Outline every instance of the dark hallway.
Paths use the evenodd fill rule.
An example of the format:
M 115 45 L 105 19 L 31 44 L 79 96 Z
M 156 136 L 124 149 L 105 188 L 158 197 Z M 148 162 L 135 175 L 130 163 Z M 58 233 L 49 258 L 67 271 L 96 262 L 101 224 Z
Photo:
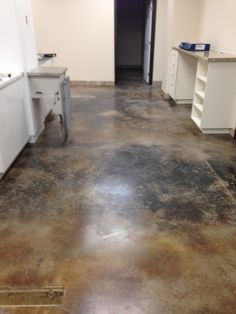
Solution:
M 154 42 L 155 37 L 149 39 L 149 36 L 154 36 L 153 31 L 155 26 L 151 26 L 152 19 L 146 19 L 149 17 L 148 12 L 150 12 L 148 0 L 131 0 L 133 1 L 116 0 L 116 8 L 115 12 L 116 18 L 116 29 L 115 33 L 116 41 L 116 46 L 115 50 L 116 58 L 116 82 L 120 84 L 120 80 L 125 83 L 126 74 L 129 81 L 132 79 L 133 75 L 129 74 L 136 72 L 136 78 L 139 76 L 143 83 L 152 83 L 152 75 L 153 67 L 151 63 L 153 62 L 151 53 L 152 42 Z M 148 73 L 148 79 L 147 76 L 147 71 Z
M 139 86 L 141 85 L 139 84 L 144 84 L 143 78 L 142 71 L 138 69 L 121 69 L 117 71 L 117 85 L 120 86 L 125 86 L 126 84 L 127 88 L 130 84 L 136 84 Z

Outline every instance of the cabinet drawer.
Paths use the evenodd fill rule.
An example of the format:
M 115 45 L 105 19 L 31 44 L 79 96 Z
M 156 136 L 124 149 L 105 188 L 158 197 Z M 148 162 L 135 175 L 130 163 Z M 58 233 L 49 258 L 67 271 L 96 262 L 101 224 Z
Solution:
M 34 99 L 40 98 L 51 97 L 58 95 L 60 92 L 60 85 L 63 80 L 63 78 L 37 78 L 33 77 L 35 78 L 30 78 L 30 85 L 31 97 Z

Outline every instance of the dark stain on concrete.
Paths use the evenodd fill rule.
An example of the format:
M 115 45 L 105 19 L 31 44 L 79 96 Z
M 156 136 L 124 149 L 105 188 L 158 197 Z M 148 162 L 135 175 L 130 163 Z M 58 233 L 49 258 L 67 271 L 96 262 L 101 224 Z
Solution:
M 236 194 L 236 160 L 234 157 L 233 159 L 229 161 L 225 160 L 218 160 L 210 160 L 209 162 L 211 166 L 218 176 L 227 183 L 227 187 L 235 196 Z
M 222 187 L 217 185 L 218 180 L 205 161 L 189 161 L 173 155 L 168 149 L 157 146 L 153 146 L 147 147 L 143 146 L 133 145 L 134 146 L 122 147 L 111 154 L 105 151 L 103 153 L 103 160 L 99 168 L 104 170 L 94 179 L 94 184 L 101 186 L 98 196 L 102 197 L 104 202 L 108 203 L 113 202 L 119 204 L 117 210 L 125 211 L 124 215 L 131 215 L 138 209 L 145 209 L 153 211 L 161 211 L 166 220 L 186 220 L 192 222 L 200 222 L 225 219 L 230 216 L 235 205 Z M 129 199 L 122 208 L 121 203 L 125 200 L 125 196 Z M 102 189 L 103 184 L 108 185 Z
M 83 314 L 112 313 L 143 313 L 147 314 L 160 313 L 182 314 L 197 313 L 235 313 L 236 303 L 236 243 L 235 220 L 235 144 L 229 136 L 203 136 L 190 120 L 190 106 L 176 106 L 162 99 L 159 87 L 144 86 L 139 78 L 136 82 L 131 79 L 121 81 L 117 87 L 82 87 L 73 89 L 73 126 L 68 142 L 64 146 L 60 127 L 56 120 L 48 121 L 46 128 L 36 145 L 28 145 L 0 184 L 0 283 L 2 287 L 31 289 L 36 287 L 55 286 L 64 286 L 66 290 L 63 308 L 49 309 L 0 309 L 1 314 L 35 313 L 39 314 L 64 313 Z

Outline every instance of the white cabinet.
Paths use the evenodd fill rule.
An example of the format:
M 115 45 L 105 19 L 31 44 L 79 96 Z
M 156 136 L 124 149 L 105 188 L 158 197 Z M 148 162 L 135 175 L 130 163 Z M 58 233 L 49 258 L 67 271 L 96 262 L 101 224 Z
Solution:
M 172 56 L 170 74 L 170 78 L 169 95 L 174 99 L 177 104 L 187 104 L 192 103 L 195 81 L 197 66 L 197 60 L 192 58 L 193 57 L 183 55 L 176 50 L 174 48 L 172 51 Z
M 169 94 L 174 99 L 177 104 L 193 104 L 191 117 L 194 122 L 203 133 L 210 134 L 229 134 L 231 129 L 235 128 L 236 98 L 236 56 L 229 55 L 213 51 L 207 52 L 188 52 L 178 48 L 172 50 L 172 60 L 170 72 L 170 79 Z
M 176 50 L 172 50 L 171 66 L 170 73 L 170 85 L 169 92 L 170 96 L 174 99 L 176 98 L 176 80 L 178 68 L 178 55 L 179 55 L 177 51 Z
M 36 108 L 42 109 L 43 107 L 47 110 L 44 110 L 44 117 L 42 114 L 43 112 L 41 111 L 41 115 L 36 116 L 41 117 L 38 122 L 42 124 L 44 121 L 47 114 L 52 110 L 55 114 L 60 116 L 66 127 L 69 127 L 69 114 L 66 114 L 66 108 L 65 104 L 70 104 L 70 99 L 65 103 L 66 95 L 70 93 L 66 93 L 65 96 L 64 87 L 67 86 L 69 91 L 69 78 L 67 81 L 65 74 L 66 75 L 67 68 L 63 67 L 54 67 L 56 66 L 48 67 L 41 67 L 41 66 L 29 72 L 28 73 L 30 90 L 33 104 Z M 32 144 L 37 140 L 37 137 L 32 137 L 30 141 Z M 66 81 L 68 84 L 65 84 Z
M 236 63 L 234 62 L 212 63 L 199 60 L 198 65 L 194 93 L 192 112 L 191 118 L 203 133 L 212 133 L 229 134 L 230 128 L 234 128 L 234 118 L 236 95 L 235 87 L 236 85 Z
M 24 100 L 24 92 L 23 79 L 21 78 L 10 85 L 0 90 L 0 124 L 1 128 L 0 137 L 0 177 L 4 174 L 15 159 L 27 143 L 29 139 L 29 135 L 26 116 Z

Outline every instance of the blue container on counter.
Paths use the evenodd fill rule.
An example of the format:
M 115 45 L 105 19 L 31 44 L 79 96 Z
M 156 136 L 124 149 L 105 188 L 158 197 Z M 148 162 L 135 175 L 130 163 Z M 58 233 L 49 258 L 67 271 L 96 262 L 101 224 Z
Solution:
M 211 45 L 207 43 L 194 43 L 186 42 L 182 42 L 179 47 L 182 49 L 190 51 L 209 51 Z

